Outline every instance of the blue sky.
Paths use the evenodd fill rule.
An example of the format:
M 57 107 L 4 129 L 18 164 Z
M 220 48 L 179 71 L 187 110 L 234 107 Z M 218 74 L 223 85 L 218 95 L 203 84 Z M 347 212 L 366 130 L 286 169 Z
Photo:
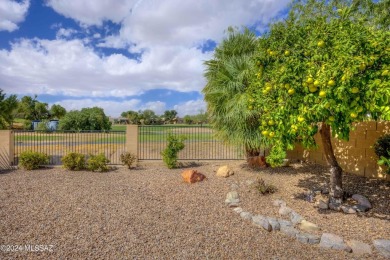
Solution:
M 37 94 L 40 101 L 52 104 L 60 104 L 69 110 L 95 106 L 103 107 L 108 116 L 119 116 L 122 111 L 151 109 L 160 114 L 169 109 L 177 110 L 180 116 L 198 113 L 206 108 L 201 91 L 205 85 L 203 62 L 211 58 L 215 47 L 224 36 L 224 32 L 228 26 L 247 26 L 262 32 L 270 21 L 285 11 L 289 1 L 257 0 L 163 0 L 18 0 L 0 0 L 0 87 L 8 94 L 16 94 L 20 96 Z

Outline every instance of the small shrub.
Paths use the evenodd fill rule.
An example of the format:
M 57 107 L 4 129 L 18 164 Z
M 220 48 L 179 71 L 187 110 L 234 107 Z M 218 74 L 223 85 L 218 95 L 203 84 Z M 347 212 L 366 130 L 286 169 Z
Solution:
M 108 166 L 106 165 L 110 162 L 102 152 L 101 154 L 95 155 L 90 155 L 90 156 L 87 161 L 87 169 L 91 171 L 98 171 L 105 172 L 109 170 Z
M 137 159 L 136 155 L 133 154 L 129 152 L 125 152 L 120 155 L 120 159 L 123 165 L 127 165 L 128 169 L 130 169 L 132 165 Z
M 167 166 L 170 169 L 175 168 L 177 167 L 177 163 L 178 153 L 182 150 L 183 150 L 185 146 L 184 144 L 185 136 L 180 136 L 178 137 L 170 133 L 169 133 L 167 138 L 167 142 L 168 142 L 167 146 L 161 153 L 164 162 Z
M 378 138 L 375 144 L 374 145 L 374 150 L 379 159 L 378 162 L 379 165 L 383 165 L 387 166 L 386 174 L 390 174 L 390 134 L 386 134 Z
M 86 164 L 85 155 L 79 153 L 71 152 L 62 158 L 63 167 L 69 170 L 74 171 L 82 170 L 86 168 Z
M 48 120 L 44 120 L 40 122 L 39 122 L 37 126 L 36 130 L 44 132 L 50 132 L 50 129 L 48 124 L 49 122 Z
M 284 160 L 286 157 L 286 152 L 281 147 L 277 147 L 277 149 L 271 149 L 271 150 L 270 154 L 266 157 L 266 161 L 271 167 L 275 167 L 283 165 Z
M 20 166 L 25 169 L 28 170 L 38 169 L 41 165 L 44 165 L 49 163 L 49 156 L 43 153 L 38 152 L 34 152 L 29 150 L 21 153 L 19 159 L 19 166 Z
M 262 194 L 264 195 L 267 194 L 271 194 L 276 192 L 277 190 L 276 186 L 273 186 L 275 185 L 265 183 L 265 181 L 261 178 L 257 178 L 257 179 L 254 184 L 254 188 Z
M 27 121 L 24 121 L 23 125 L 23 129 L 26 130 L 32 130 L 32 122 L 29 120 L 25 120 Z

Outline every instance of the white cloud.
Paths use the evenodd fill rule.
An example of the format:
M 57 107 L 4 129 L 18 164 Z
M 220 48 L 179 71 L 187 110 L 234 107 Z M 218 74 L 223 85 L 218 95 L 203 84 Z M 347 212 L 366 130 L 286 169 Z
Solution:
M 135 0 L 98 0 L 100 1 L 92 0 L 48 0 L 47 5 L 53 8 L 57 12 L 67 17 L 72 18 L 87 26 L 90 25 L 102 25 L 103 21 L 110 20 L 115 23 L 120 23 L 130 12 L 131 7 L 134 5 Z
M 155 112 L 157 116 L 158 115 L 161 115 L 167 110 L 166 105 L 166 103 L 161 101 L 155 101 L 151 102 L 148 102 L 141 107 L 140 110 L 144 110 L 149 109 Z
M 18 2 L 10 0 L 1 0 L 0 3 L 0 31 L 5 30 L 11 32 L 19 28 L 17 24 L 23 21 L 24 21 L 26 15 L 29 8 L 30 2 L 29 0 L 26 0 L 22 2 Z
M 180 117 L 184 117 L 186 115 L 194 115 L 198 114 L 202 111 L 205 112 L 206 110 L 206 104 L 204 100 L 199 99 L 197 100 L 192 100 L 182 103 L 175 105 L 174 108 L 178 113 L 178 114 Z
M 60 28 L 57 32 L 56 34 L 56 38 L 69 38 L 76 33 L 77 33 L 77 31 L 73 29 L 69 28 L 68 29 L 64 28 Z

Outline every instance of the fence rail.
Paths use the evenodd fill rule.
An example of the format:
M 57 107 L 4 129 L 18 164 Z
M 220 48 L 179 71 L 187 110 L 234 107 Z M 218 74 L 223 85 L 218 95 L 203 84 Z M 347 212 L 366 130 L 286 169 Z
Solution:
M 167 135 L 172 134 L 178 136 L 185 136 L 185 148 L 178 153 L 179 160 L 234 160 L 243 159 L 243 147 L 227 145 L 222 141 L 217 139 L 213 130 L 207 126 L 169 126 L 160 125 L 156 126 L 139 126 L 138 135 L 138 160 L 161 160 L 161 152 L 166 148 L 167 142 Z
M 71 152 L 81 153 L 86 155 L 104 153 L 110 161 L 110 164 L 120 164 L 120 156 L 123 152 L 130 151 L 132 147 L 138 147 L 133 150 L 139 160 L 162 160 L 161 152 L 166 148 L 168 134 L 180 136 L 185 136 L 185 148 L 178 155 L 180 160 L 238 160 L 244 158 L 242 146 L 229 146 L 216 138 L 213 130 L 207 126 L 169 126 L 159 125 L 157 126 L 138 126 L 138 137 L 130 133 L 126 136 L 126 131 L 54 131 L 50 132 L 44 131 L 25 131 L 21 130 L 13 131 L 14 155 L 13 165 L 19 164 L 19 157 L 22 152 L 28 150 L 45 153 L 50 156 L 50 165 L 57 165 L 62 164 L 61 160 L 63 156 Z
M 14 165 L 18 164 L 20 154 L 24 151 L 28 150 L 45 153 L 50 156 L 50 164 L 55 165 L 61 164 L 61 158 L 69 152 L 78 152 L 86 155 L 104 153 L 110 161 L 110 164 L 120 164 L 120 154 L 125 151 L 125 131 L 82 131 L 78 132 L 72 131 L 54 131 L 50 132 L 42 131 L 14 131 Z

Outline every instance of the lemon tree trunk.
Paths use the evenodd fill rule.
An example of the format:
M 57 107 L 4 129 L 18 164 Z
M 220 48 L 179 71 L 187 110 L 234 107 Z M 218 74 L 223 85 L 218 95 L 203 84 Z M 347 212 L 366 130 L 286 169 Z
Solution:
M 320 132 L 322 142 L 325 156 L 328 164 L 330 165 L 330 194 L 329 192 L 330 198 L 330 203 L 341 203 L 343 200 L 342 176 L 342 169 L 339 165 L 335 156 L 331 141 L 331 131 L 330 126 L 323 122 L 322 121 Z

